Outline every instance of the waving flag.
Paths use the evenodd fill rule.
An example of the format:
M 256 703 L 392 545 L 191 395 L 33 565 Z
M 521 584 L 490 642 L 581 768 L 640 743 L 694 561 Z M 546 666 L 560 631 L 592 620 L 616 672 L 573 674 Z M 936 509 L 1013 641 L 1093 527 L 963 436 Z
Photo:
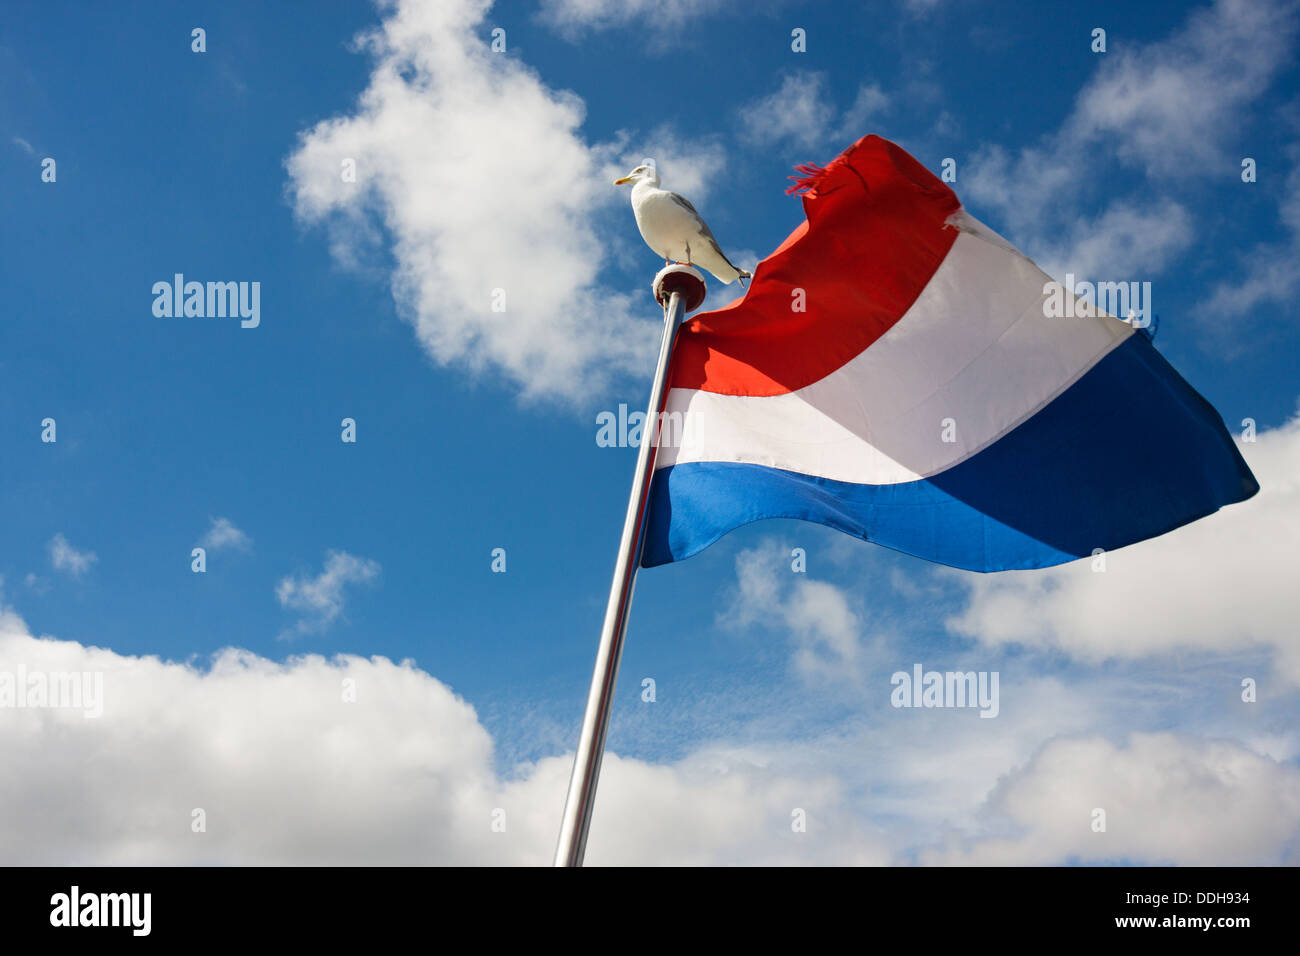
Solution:
M 686 321 L 677 334 L 641 561 L 648 567 L 690 557 L 738 526 L 766 517 L 801 518 L 943 564 L 979 571 L 1044 567 L 1154 537 L 1254 494 L 1259 488 L 1216 412 L 1131 325 L 1083 302 L 1056 318 L 1045 301 L 1063 292 L 1026 257 L 963 210 L 954 192 L 896 145 L 868 135 L 823 170 L 805 168 L 805 221 L 757 270 L 745 299 Z

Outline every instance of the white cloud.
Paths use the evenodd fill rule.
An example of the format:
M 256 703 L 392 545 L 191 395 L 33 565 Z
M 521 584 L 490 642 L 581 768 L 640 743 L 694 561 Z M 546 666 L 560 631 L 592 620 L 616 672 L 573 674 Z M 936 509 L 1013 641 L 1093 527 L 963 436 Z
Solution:
M 1266 303 L 1290 304 L 1300 288 L 1300 145 L 1293 145 L 1290 151 L 1292 165 L 1283 185 L 1279 202 L 1279 215 L 1288 236 L 1284 242 L 1259 244 L 1247 253 L 1245 273 L 1240 279 L 1217 283 L 1202 311 L 1207 319 L 1218 322 L 1227 317 L 1241 316 L 1254 311 Z
M 1163 734 L 1133 734 L 1124 747 L 1097 737 L 1052 740 L 1024 767 L 1001 781 L 989 797 L 986 830 L 994 831 L 970 840 L 951 835 L 946 845 L 923 854 L 922 861 L 930 864 L 1048 865 L 1072 858 L 1084 863 L 1129 861 L 1191 865 L 1293 864 L 1300 849 L 1300 771 L 1226 741 L 1199 741 Z M 1105 832 L 1093 831 L 1094 808 L 1105 811 Z
M 744 137 L 752 143 L 767 144 L 789 141 L 796 145 L 807 147 L 819 144 L 826 138 L 836 111 L 834 106 L 828 99 L 826 75 L 821 72 L 795 71 L 785 75 L 779 88 L 743 107 L 740 114 Z
M 840 135 L 854 141 L 869 132 L 868 125 L 875 117 L 887 111 L 891 105 L 891 97 L 877 84 L 863 84 L 859 89 L 853 103 L 845 112 L 840 124 Z
M 586 105 L 573 92 L 552 90 L 517 57 L 492 53 L 484 39 L 486 4 L 457 0 L 436 4 L 402 0 L 363 44 L 376 60 L 369 84 L 352 113 L 321 122 L 305 134 L 287 162 L 294 205 L 303 221 L 328 224 L 334 253 L 344 264 L 356 261 L 385 234 L 396 262 L 390 281 L 399 312 L 414 325 L 419 341 L 435 360 L 513 383 L 528 398 L 584 398 L 630 370 L 642 371 L 658 340 L 648 294 L 612 291 L 597 280 L 630 225 L 625 196 L 610 183 L 644 155 L 654 156 L 679 190 L 692 180 L 692 169 L 720 168 L 716 141 L 683 148 L 666 135 L 655 149 L 625 150 L 632 137 L 590 146 L 580 135 Z M 347 158 L 356 162 L 356 183 L 345 182 L 340 172 Z M 608 242 L 598 227 L 607 222 L 619 226 Z
M 792 666 L 804 679 L 820 682 L 839 681 L 860 682 L 866 654 L 861 642 L 862 623 L 842 590 L 825 581 L 810 579 L 806 573 L 793 571 L 792 549 L 772 539 L 757 547 L 741 551 L 735 559 L 736 585 L 728 608 L 718 619 L 730 628 L 751 629 L 757 626 L 786 630 L 794 645 Z
M 1013 156 L 998 146 L 983 146 L 964 167 L 960 190 L 975 214 L 987 219 L 995 212 L 1001 231 L 1055 276 L 1070 270 L 1081 277 L 1131 276 L 1157 272 L 1194 244 L 1193 222 L 1183 205 L 1157 195 L 1190 174 L 1220 175 L 1236 166 L 1228 154 L 1231 138 L 1241 127 L 1236 117 L 1269 86 L 1290 55 L 1297 24 L 1294 3 L 1221 0 L 1212 7 L 1193 13 L 1182 28 L 1166 39 L 1140 47 L 1127 47 L 1112 34 L 1112 51 L 1097 57 L 1097 72 L 1078 94 L 1073 109 L 1058 129 Z M 1078 207 L 1079 197 L 1100 190 L 1110 160 L 1142 170 L 1147 181 L 1129 197 L 1112 198 L 1097 219 L 1083 222 L 1069 210 Z
M 697 18 L 714 14 L 729 5 L 734 5 L 734 0 L 542 0 L 539 16 L 543 23 L 570 39 L 576 39 L 587 32 L 627 26 L 634 23 L 653 29 L 659 35 Z
M 849 110 L 841 116 L 830 94 L 828 76 L 825 72 L 798 70 L 784 75 L 777 89 L 745 105 L 739 114 L 743 139 L 755 144 L 766 145 L 789 144 L 803 148 L 811 148 L 830 144 L 832 140 L 843 140 L 838 146 L 843 149 L 870 131 L 866 126 L 874 117 L 888 109 L 891 101 L 878 84 L 862 83 Z
M 1047 274 L 1062 277 L 1069 271 L 1081 280 L 1157 273 L 1193 245 L 1194 238 L 1193 219 L 1184 205 L 1164 197 L 1111 201 L 1097 216 L 1082 216 L 1070 210 L 1068 201 L 1077 197 L 1081 183 L 1088 183 L 1091 172 L 1078 157 L 1035 148 L 1025 149 L 1013 160 L 1002 147 L 992 146 L 978 151 L 960 188 L 964 200 L 975 200 L 971 210 L 984 219 L 990 218 L 985 209 L 995 210 L 1006 224 L 1002 230 L 1020 250 L 1036 261 Z
M 8 712 L 0 727 L 0 753 L 5 754 L 5 813 L 0 819 L 0 856 L 15 864 L 440 864 L 445 865 L 550 864 L 572 756 L 549 757 L 502 776 L 493 767 L 493 742 L 469 704 L 410 663 L 343 655 L 328 659 L 312 655 L 277 663 L 233 648 L 217 655 L 206 669 L 30 635 L 16 615 L 0 614 L 0 661 L 34 671 L 103 672 L 104 714 L 88 721 L 80 711 L 25 708 Z M 735 752 L 707 751 L 671 765 L 607 755 L 587 859 L 591 864 L 886 863 L 879 839 L 863 831 L 845 809 L 842 790 L 828 774 L 794 776 Z M 790 814 L 795 807 L 808 811 L 808 833 L 793 834 Z M 192 832 L 193 810 L 206 814 L 206 832 Z M 343 701 L 344 681 L 354 681 L 355 703 Z M 505 811 L 505 833 L 491 828 L 497 810 Z
M 199 541 L 200 545 L 209 550 L 214 551 L 228 548 L 247 550 L 251 545 L 251 539 L 245 532 L 233 525 L 231 521 L 224 517 L 210 518 L 211 525 Z
M 276 586 L 276 597 L 283 608 L 302 612 L 303 616 L 294 627 L 298 633 L 318 632 L 327 628 L 342 614 L 344 607 L 344 590 L 352 584 L 372 583 L 380 573 L 380 564 L 370 559 L 357 557 L 345 552 L 332 550 L 327 552 L 323 570 L 316 577 L 286 576 Z
M 1300 415 L 1279 428 L 1258 433 L 1256 442 L 1239 445 L 1262 490 L 1253 498 L 1164 535 L 1108 554 L 1105 572 L 1094 572 L 1088 559 L 1045 570 L 980 575 L 952 572 L 969 590 L 969 603 L 949 624 L 952 630 L 990 645 L 1014 644 L 1060 650 L 1086 662 L 1172 654 L 1182 650 L 1240 654 L 1261 649 L 1273 652 L 1280 677 L 1300 685 L 1300 640 L 1294 623 L 1300 619 L 1300 591 L 1295 584 L 1296 555 L 1300 555 Z
M 56 570 L 64 572 L 76 578 L 84 574 L 98 559 L 96 554 L 89 550 L 79 550 L 71 545 L 62 533 L 57 533 L 48 544 L 52 567 Z
M 1135 205 L 1112 203 L 1097 217 L 1061 217 L 1057 233 L 1035 242 L 1035 259 L 1048 275 L 1063 276 L 1071 271 L 1080 279 L 1099 277 L 1146 275 L 1158 273 L 1191 246 L 1193 237 L 1192 218 L 1183 206 L 1166 198 Z
M 1290 0 L 1220 0 L 1209 8 L 1193 11 L 1184 27 L 1167 39 L 1142 47 L 1127 47 L 1111 38 L 1115 48 L 1106 54 L 1104 66 L 1082 90 L 1057 146 L 1086 157 L 1085 144 L 1109 143 L 1121 159 L 1144 169 L 1151 177 L 1221 171 L 1236 164 L 1226 152 L 1230 140 L 1240 130 L 1239 113 L 1266 90 L 1281 67 L 1293 57 L 1292 43 L 1299 24 L 1296 5 Z

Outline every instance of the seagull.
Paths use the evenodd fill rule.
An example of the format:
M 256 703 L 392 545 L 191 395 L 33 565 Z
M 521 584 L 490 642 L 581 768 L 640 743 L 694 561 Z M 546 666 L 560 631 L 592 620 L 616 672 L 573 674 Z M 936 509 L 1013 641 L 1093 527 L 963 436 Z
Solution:
M 729 284 L 736 279 L 751 278 L 750 272 L 739 269 L 728 260 L 708 226 L 690 202 L 679 194 L 659 188 L 660 178 L 652 160 L 646 160 L 627 175 L 614 181 L 614 185 L 632 184 L 631 201 L 636 221 L 642 237 L 651 249 L 670 263 L 675 261 L 703 267 L 724 284 Z

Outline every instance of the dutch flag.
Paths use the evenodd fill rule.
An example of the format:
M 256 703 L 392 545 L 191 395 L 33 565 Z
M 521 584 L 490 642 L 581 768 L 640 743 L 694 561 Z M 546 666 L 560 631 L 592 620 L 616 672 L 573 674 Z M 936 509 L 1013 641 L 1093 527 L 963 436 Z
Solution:
M 1051 316 L 1052 279 L 1006 241 L 963 211 L 954 192 L 896 145 L 869 135 L 800 183 L 807 220 L 757 269 L 745 299 L 687 321 L 677 333 L 641 561 L 651 567 L 692 556 L 738 526 L 764 518 L 803 518 L 945 565 L 979 571 L 1047 567 L 1158 535 L 1255 494 L 1258 486 L 1215 409 L 1183 380 L 1139 329 L 1088 304 Z

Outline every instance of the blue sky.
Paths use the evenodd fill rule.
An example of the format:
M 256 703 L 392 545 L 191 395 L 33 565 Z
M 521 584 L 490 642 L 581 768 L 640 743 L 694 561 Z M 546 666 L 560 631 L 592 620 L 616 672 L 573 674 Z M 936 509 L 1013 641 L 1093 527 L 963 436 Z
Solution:
M 611 179 L 646 156 L 706 214 L 723 245 L 751 267 L 803 219 L 785 179 L 796 162 L 825 162 L 869 131 L 896 141 L 934 171 L 951 156 L 964 204 L 1054 275 L 1152 282 L 1160 349 L 1238 433 L 1253 418 L 1260 440 L 1243 446 L 1265 493 L 1186 530 L 1112 556 L 1104 595 L 1083 567 L 978 578 L 790 521 L 746 526 L 691 560 L 640 575 L 610 743 L 614 781 L 603 831 L 609 860 L 658 862 L 1293 861 L 1300 822 L 1294 574 L 1300 531 L 1296 289 L 1300 289 L 1300 120 L 1296 6 L 1287 3 L 1010 5 L 950 0 L 829 5 L 792 2 L 313 4 L 310 12 L 260 3 L 99 5 L 17 2 L 0 28 L 0 270 L 10 316 L 0 327 L 0 576 L 17 656 L 30 634 L 112 651 L 112 673 L 149 654 L 178 665 L 145 680 L 159 704 L 231 646 L 289 674 L 405 658 L 475 708 L 466 732 L 485 737 L 484 801 L 512 795 L 529 821 L 509 850 L 432 841 L 420 859 L 534 862 L 548 853 L 596 642 L 636 449 L 597 447 L 597 413 L 644 402 L 659 320 L 646 286 L 657 267 Z M 1078 844 L 1041 793 L 1045 774 L 1081 781 L 1125 762 L 1245 781 L 1173 807 L 1173 836 L 1139 836 L 1156 807 L 1152 789 L 1106 791 L 1131 822 L 1101 849 Z M 1001 716 L 891 708 L 889 674 L 913 665 L 1001 672 Z M 261 322 L 154 316 L 153 283 L 186 278 L 261 283 Z M 129 848 L 99 831 L 49 855 L 18 833 L 0 844 L 23 859 L 194 859 L 161 838 Z M 664 839 L 637 794 L 658 780 L 702 818 L 749 821 L 736 832 L 711 821 L 680 846 Z M 427 723 L 429 683 L 420 681 L 374 723 L 370 747 Z M 805 845 L 775 831 L 798 801 L 823 808 Z M 206 574 L 192 573 L 190 552 L 221 518 L 243 533 L 208 547 Z M 231 835 L 202 858 L 243 861 L 256 855 Z M 1215 819 L 1256 811 L 1222 839 L 1205 836 Z M 310 857 L 308 831 L 276 859 Z M 504 319 L 486 307 L 497 286 L 510 296 Z M 248 807 L 271 782 L 247 771 Z M 1240 701 L 1242 677 L 1259 680 L 1259 702 Z M 789 571 L 792 547 L 808 552 L 807 574 Z M 700 768 L 726 765 L 736 793 Z M 357 183 L 340 179 L 341 157 L 357 160 Z M 638 697 L 644 676 L 658 682 L 653 705 Z M 356 420 L 357 442 L 340 441 L 341 419 Z M 44 418 L 57 421 L 57 443 L 40 441 Z M 507 573 L 490 571 L 496 547 L 506 548 Z M 1093 28 L 1106 29 L 1107 52 L 1091 51 Z M 1242 182 L 1242 158 L 1255 159 L 1258 181 Z M 192 28 L 206 30 L 206 52 L 191 51 Z M 793 29 L 806 31 L 807 52 L 791 51 Z M 48 802 L 37 786 L 14 801 Z M 507 51 L 487 50 L 499 26 Z

